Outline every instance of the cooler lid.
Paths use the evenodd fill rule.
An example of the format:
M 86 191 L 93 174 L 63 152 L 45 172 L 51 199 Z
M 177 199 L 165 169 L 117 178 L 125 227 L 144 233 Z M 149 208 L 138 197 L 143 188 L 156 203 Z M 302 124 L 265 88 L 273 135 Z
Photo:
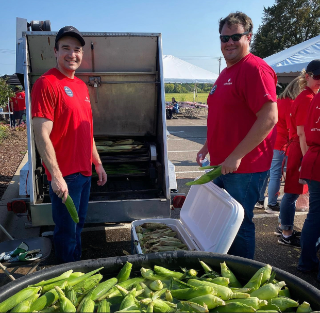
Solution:
M 215 185 L 212 181 L 203 185 L 193 185 L 190 189 L 180 213 L 180 220 L 200 249 L 201 251 L 205 251 L 219 253 L 227 253 L 240 227 L 244 217 L 244 211 L 242 206 L 224 190 Z

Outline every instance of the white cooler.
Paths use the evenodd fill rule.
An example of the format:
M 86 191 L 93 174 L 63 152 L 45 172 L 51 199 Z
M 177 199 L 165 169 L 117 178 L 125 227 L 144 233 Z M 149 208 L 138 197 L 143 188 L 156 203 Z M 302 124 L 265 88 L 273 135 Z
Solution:
M 153 222 L 163 223 L 167 225 L 177 233 L 177 237 L 183 241 L 187 245 L 190 250 L 212 252 L 226 254 L 230 247 L 240 227 L 244 217 L 244 211 L 242 206 L 224 190 L 215 185 L 212 181 L 203 185 L 193 185 L 190 189 L 180 213 L 180 219 L 165 218 L 143 219 L 132 222 L 131 227 L 133 246 L 133 253 L 143 254 L 141 248 L 135 229 L 135 227 L 144 223 Z

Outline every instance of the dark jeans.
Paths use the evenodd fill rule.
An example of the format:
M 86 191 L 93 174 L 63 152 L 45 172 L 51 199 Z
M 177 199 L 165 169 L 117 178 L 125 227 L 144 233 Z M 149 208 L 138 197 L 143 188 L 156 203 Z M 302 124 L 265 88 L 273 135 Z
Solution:
M 77 224 L 73 221 L 66 207 L 62 202 L 62 199 L 57 196 L 53 191 L 51 186 L 51 182 L 49 182 L 49 191 L 52 204 L 52 216 L 55 223 L 54 236 L 53 238 L 56 258 L 58 263 L 62 263 L 78 261 L 81 259 L 81 233 L 86 217 L 90 192 L 91 182 L 91 177 L 84 176 L 79 173 L 77 173 L 64 177 L 68 187 L 69 194 L 73 200 L 79 216 L 79 223 Z
M 320 235 L 320 182 L 312 180 L 306 180 L 309 188 L 309 211 L 303 226 L 301 238 L 301 255 L 299 261 L 298 267 L 302 270 L 308 271 L 316 269 L 319 265 L 318 280 L 320 280 L 320 267 L 319 260 L 317 256 L 317 251 L 320 245 L 317 245 Z
M 259 198 L 260 191 L 267 175 L 267 171 L 263 172 L 244 174 L 233 173 L 221 176 L 214 180 L 214 183 L 218 186 L 225 189 L 231 196 L 243 206 L 244 210 L 244 219 L 231 247 L 228 252 L 229 254 L 246 258 L 253 259 L 255 250 L 255 226 L 253 222 L 253 213 L 254 207 Z
M 281 225 L 281 229 L 284 230 L 293 230 L 294 226 L 294 219 L 296 207 L 296 202 L 299 196 L 299 194 L 297 194 L 285 193 L 281 201 L 280 207 L 280 211 L 278 221 Z

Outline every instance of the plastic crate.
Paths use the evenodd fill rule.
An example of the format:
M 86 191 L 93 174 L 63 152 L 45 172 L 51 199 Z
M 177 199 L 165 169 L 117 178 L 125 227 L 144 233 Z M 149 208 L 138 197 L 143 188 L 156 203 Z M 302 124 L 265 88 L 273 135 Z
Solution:
M 143 254 L 135 229 L 136 226 L 149 222 L 153 222 L 164 223 L 177 232 L 177 237 L 183 241 L 188 246 L 189 250 L 204 251 L 226 254 L 230 247 L 240 227 L 244 217 L 244 211 L 242 206 L 224 190 L 220 188 L 210 181 L 209 183 L 202 185 L 195 185 L 191 187 L 181 210 L 180 215 L 180 219 L 162 218 L 135 220 L 131 225 L 133 253 Z

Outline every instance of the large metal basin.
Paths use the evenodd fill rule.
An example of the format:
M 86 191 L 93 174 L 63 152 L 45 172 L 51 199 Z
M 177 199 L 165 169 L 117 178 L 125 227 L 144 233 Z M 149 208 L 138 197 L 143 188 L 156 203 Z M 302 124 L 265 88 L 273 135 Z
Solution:
M 133 277 L 135 273 L 140 276 L 140 268 L 143 267 L 151 268 L 155 265 L 165 266 L 170 269 L 180 269 L 180 267 L 202 269 L 198 260 L 202 260 L 214 269 L 220 271 L 220 263 L 225 261 L 229 267 L 235 274 L 242 283 L 246 283 L 258 269 L 266 264 L 239 257 L 229 255 L 204 252 L 179 251 L 175 252 L 160 253 L 141 255 L 95 259 L 63 264 L 39 271 L 33 274 L 25 276 L 7 284 L 0 289 L 0 303 L 17 292 L 31 284 L 57 276 L 68 270 L 87 272 L 103 266 L 104 268 L 101 272 L 105 279 L 116 276 L 123 265 L 127 260 L 133 264 Z M 289 288 L 291 293 L 291 297 L 301 303 L 305 301 L 309 302 L 313 310 L 320 311 L 320 290 L 293 275 L 279 269 L 274 268 L 277 280 L 284 280 Z

